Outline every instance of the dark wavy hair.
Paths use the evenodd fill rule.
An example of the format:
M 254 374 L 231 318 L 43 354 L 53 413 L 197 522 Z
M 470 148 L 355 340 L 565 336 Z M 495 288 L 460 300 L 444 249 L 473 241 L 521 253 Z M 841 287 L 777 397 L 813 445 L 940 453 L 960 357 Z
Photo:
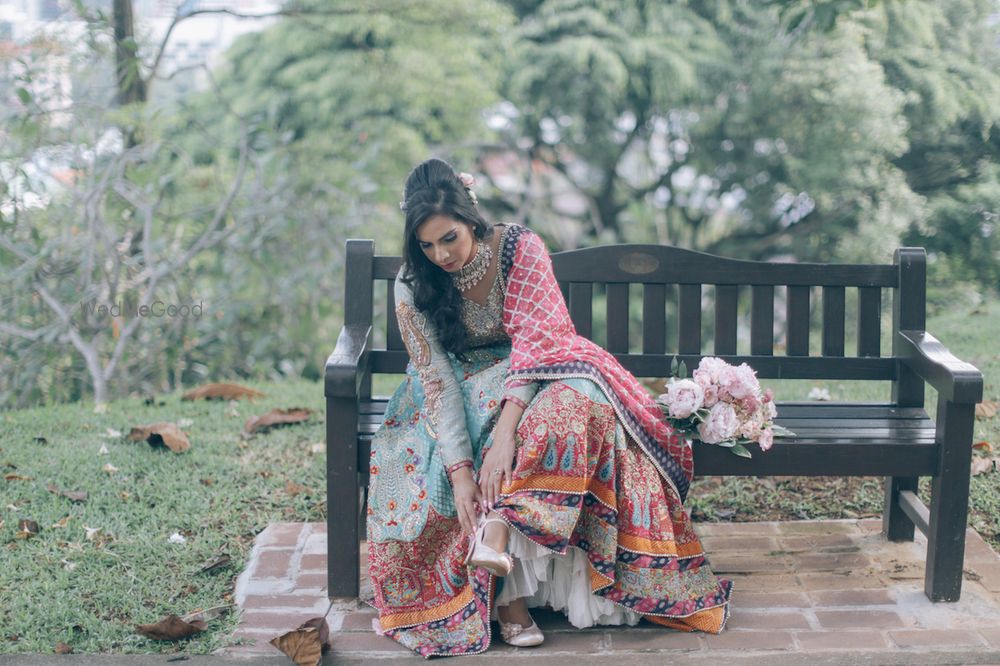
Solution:
M 460 359 L 465 360 L 466 332 L 461 319 L 462 296 L 448 273 L 430 261 L 420 247 L 416 232 L 423 223 L 435 215 L 443 215 L 470 225 L 474 237 L 479 240 L 491 238 L 494 227 L 484 219 L 451 165 L 441 159 L 431 158 L 417 165 L 409 174 L 404 185 L 403 204 L 405 215 L 403 256 L 404 270 L 400 279 L 411 288 L 415 305 L 434 325 L 443 348 Z

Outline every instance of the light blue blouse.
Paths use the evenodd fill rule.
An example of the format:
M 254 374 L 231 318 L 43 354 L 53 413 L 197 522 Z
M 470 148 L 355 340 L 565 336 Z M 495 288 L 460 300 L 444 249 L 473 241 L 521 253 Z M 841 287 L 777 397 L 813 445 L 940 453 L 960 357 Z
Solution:
M 425 392 L 425 410 L 446 470 L 459 462 L 472 459 L 472 447 L 466 424 L 463 400 L 459 380 L 454 373 L 448 355 L 441 344 L 435 326 L 414 304 L 411 288 L 400 279 L 405 267 L 401 267 L 396 277 L 394 290 L 397 319 L 402 337 Z M 497 279 L 485 306 L 466 299 L 463 318 L 471 346 L 476 346 L 478 340 L 484 344 L 508 337 L 503 333 L 501 317 L 506 285 L 499 269 Z M 506 391 L 503 401 L 513 397 L 527 405 L 538 391 L 538 382 L 527 382 Z M 471 330 L 469 313 L 474 310 L 473 316 L 494 321 L 493 331 Z

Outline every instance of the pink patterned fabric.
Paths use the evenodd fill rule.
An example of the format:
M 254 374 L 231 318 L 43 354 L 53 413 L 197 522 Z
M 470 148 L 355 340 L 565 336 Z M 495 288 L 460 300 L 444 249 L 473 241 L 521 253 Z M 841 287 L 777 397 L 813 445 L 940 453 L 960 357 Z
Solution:
M 693 473 L 692 449 L 674 432 L 650 394 L 609 352 L 576 332 L 551 266 L 551 261 L 541 237 L 525 228 L 516 238 L 516 246 L 507 278 L 507 290 L 503 312 L 503 325 L 512 342 L 511 367 L 506 379 L 507 389 L 529 381 L 576 376 L 592 378 L 598 383 L 614 406 L 627 430 L 651 458 L 665 478 L 672 483 L 681 500 L 685 499 Z

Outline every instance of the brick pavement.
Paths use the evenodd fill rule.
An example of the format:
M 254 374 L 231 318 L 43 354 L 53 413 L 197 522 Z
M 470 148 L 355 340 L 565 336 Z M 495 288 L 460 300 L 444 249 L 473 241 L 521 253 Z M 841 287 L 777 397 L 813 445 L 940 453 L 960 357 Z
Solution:
M 695 523 L 716 573 L 735 580 L 731 618 L 721 636 L 674 632 L 644 622 L 636 627 L 601 627 L 580 631 L 570 626 L 562 614 L 536 608 L 532 613 L 547 636 L 543 647 L 514 649 L 497 640 L 477 663 L 521 661 L 563 663 L 568 657 L 579 663 L 601 663 L 601 655 L 628 656 L 630 663 L 726 661 L 784 664 L 850 663 L 1000 663 L 1000 557 L 971 529 L 967 532 L 966 577 L 960 602 L 931 604 L 922 593 L 926 540 L 919 533 L 914 543 L 888 543 L 880 536 L 878 520 L 743 523 Z M 375 635 L 370 627 L 375 612 L 359 600 L 329 600 L 325 593 L 326 525 L 313 523 L 273 523 L 258 536 L 250 562 L 236 584 L 236 601 L 244 611 L 227 657 L 281 657 L 268 641 L 311 617 L 326 614 L 334 648 L 325 663 L 362 663 L 385 658 L 420 659 L 389 638 Z M 365 550 L 362 544 L 362 570 L 366 570 Z M 364 578 L 363 596 L 371 589 Z

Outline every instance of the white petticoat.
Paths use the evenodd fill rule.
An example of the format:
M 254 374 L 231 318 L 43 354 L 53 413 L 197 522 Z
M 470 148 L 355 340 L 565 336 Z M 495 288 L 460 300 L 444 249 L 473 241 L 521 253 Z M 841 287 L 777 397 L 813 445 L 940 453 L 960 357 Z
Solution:
M 507 551 L 516 559 L 515 567 L 504 579 L 503 588 L 496 598 L 495 606 L 503 606 L 518 598 L 527 597 L 528 608 L 549 606 L 554 610 L 564 612 L 572 626 L 579 628 L 584 628 L 596 625 L 635 625 L 641 620 L 641 615 L 609 600 L 591 593 L 588 557 L 585 552 L 575 546 L 569 546 L 566 555 L 560 555 L 535 543 L 514 529 L 510 529 Z

